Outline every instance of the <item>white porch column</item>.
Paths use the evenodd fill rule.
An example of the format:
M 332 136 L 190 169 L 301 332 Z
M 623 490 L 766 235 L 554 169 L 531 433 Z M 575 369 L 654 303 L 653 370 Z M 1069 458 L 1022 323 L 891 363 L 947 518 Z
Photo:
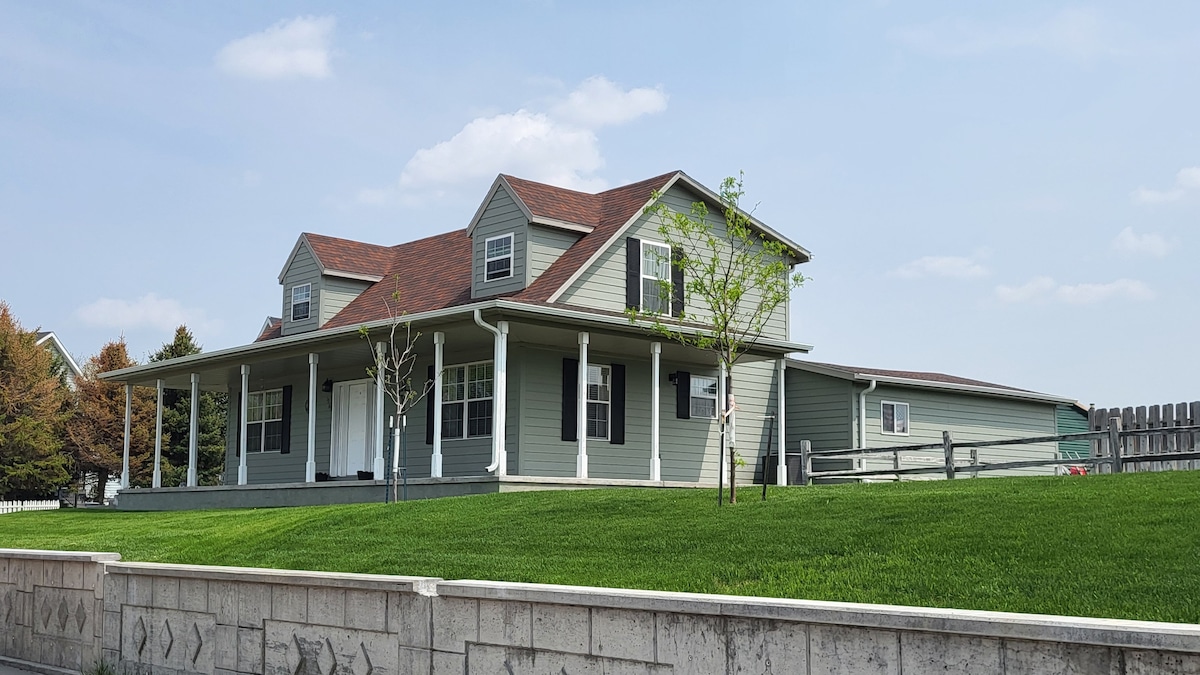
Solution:
M 507 475 L 507 444 L 506 433 L 507 411 L 507 353 L 509 326 L 508 321 L 497 321 L 497 328 L 500 332 L 497 343 L 499 360 L 495 367 L 494 396 L 494 406 L 493 433 L 497 435 L 497 455 L 498 463 L 496 474 L 499 478 Z
M 197 467 L 198 455 L 198 417 L 200 376 L 197 372 L 190 375 L 191 385 L 190 416 L 189 445 L 189 461 L 187 473 L 187 486 L 194 487 L 198 485 Z
M 130 471 L 129 467 L 130 459 L 131 419 L 132 391 L 134 385 L 126 383 L 125 392 L 125 408 L 122 469 L 120 484 L 121 489 L 129 488 L 130 483 Z
M 307 438 L 308 442 L 306 468 L 306 483 L 315 483 L 316 468 L 315 453 L 317 401 L 317 367 L 320 356 L 316 353 L 309 353 L 309 394 Z
M 164 385 L 164 381 L 159 378 L 156 382 L 157 399 L 156 408 L 156 419 L 155 442 L 154 462 L 152 478 L 152 487 L 157 488 L 161 487 L 161 461 L 162 439 L 162 428 Z
M 243 364 L 240 369 L 241 377 L 239 445 L 238 485 L 246 485 L 248 480 L 248 444 L 247 423 L 250 367 L 248 364 Z
M 376 381 L 375 422 L 375 452 L 373 464 L 373 473 L 376 480 L 384 480 L 386 467 L 384 454 L 385 422 L 384 417 L 385 397 L 384 370 L 381 366 L 383 361 L 384 345 L 381 341 L 376 346 Z
M 778 437 L 777 441 L 778 463 L 776 484 L 782 486 L 787 485 L 786 458 L 786 403 L 785 390 L 786 358 L 780 358 L 778 366 L 777 413 L 777 429 Z
M 726 369 L 722 362 L 719 367 L 718 388 L 718 417 L 720 422 L 719 427 L 723 432 L 720 441 L 718 472 L 719 487 L 724 487 L 726 476 L 725 472 L 726 456 L 729 446 L 729 434 L 728 417 L 726 413 L 728 403 L 728 393 L 726 389 Z
M 434 375 L 432 389 L 428 395 L 433 397 L 433 443 L 431 467 L 431 477 L 436 478 L 442 477 L 442 401 L 441 389 L 442 385 L 442 373 L 444 366 L 444 348 L 445 336 L 443 332 L 438 331 L 433 333 L 433 340 L 435 348 Z
M 579 350 L 579 368 L 577 388 L 577 435 L 578 441 L 577 478 L 588 478 L 588 472 L 586 415 L 587 405 L 588 369 L 587 350 L 590 336 L 588 332 L 580 332 L 578 336 Z
M 650 345 L 652 358 L 651 445 L 651 481 L 661 481 L 660 441 L 660 365 L 661 343 L 655 342 Z

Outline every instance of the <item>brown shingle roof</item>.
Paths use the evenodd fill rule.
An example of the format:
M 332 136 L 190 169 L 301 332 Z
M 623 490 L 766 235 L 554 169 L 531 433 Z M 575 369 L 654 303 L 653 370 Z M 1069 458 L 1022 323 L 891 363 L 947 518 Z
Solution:
M 471 241 L 465 229 L 425 238 L 390 248 L 391 257 L 383 272 L 383 279 L 370 287 L 345 307 L 323 327 L 330 328 L 360 324 L 389 317 L 388 306 L 395 291 L 399 290 L 400 296 L 397 309 L 410 314 L 435 310 L 467 303 L 471 298 Z
M 848 374 L 871 375 L 921 381 L 994 388 L 1015 391 L 1028 391 L 1013 387 L 977 380 L 932 372 L 893 370 L 855 367 L 809 361 L 801 361 L 804 363 L 844 372 Z
M 602 194 L 589 194 L 534 182 L 507 175 L 502 176 L 534 215 L 593 227 L 599 224 Z
M 382 275 L 382 271 L 388 267 L 392 257 L 393 248 L 311 233 L 303 234 L 313 252 L 327 272 L 344 272 L 359 275 L 378 277 Z
M 528 288 L 513 297 L 517 300 L 546 301 L 561 286 L 628 221 L 639 213 L 656 190 L 660 190 L 679 172 L 671 172 L 659 176 L 597 194 L 596 201 L 592 206 L 597 211 L 588 218 L 595 218 L 594 230 L 577 241 L 566 251 Z M 556 191 L 567 194 L 558 195 L 563 201 L 553 205 L 556 212 L 562 212 L 567 204 L 574 204 L 572 195 L 581 194 L 556 188 L 539 192 L 536 199 L 542 200 L 540 208 L 552 206 L 544 201 Z M 514 183 L 514 188 L 524 202 L 525 194 Z M 560 218 L 574 223 L 584 221 Z M 536 211 L 534 215 L 544 215 Z
M 268 317 L 259 336 L 254 341 L 258 342 L 281 337 L 282 319 L 275 317 Z

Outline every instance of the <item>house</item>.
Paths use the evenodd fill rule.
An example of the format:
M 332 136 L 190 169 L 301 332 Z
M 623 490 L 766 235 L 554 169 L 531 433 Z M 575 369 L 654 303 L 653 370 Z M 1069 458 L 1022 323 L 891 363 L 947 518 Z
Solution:
M 881 448 L 942 442 L 942 431 L 950 431 L 955 441 L 982 441 L 1059 435 L 1087 430 L 1086 409 L 1079 424 L 1080 407 L 1074 400 L 941 373 L 860 368 L 788 358 L 785 383 L 788 447 L 793 449 L 801 438 L 811 441 L 812 449 Z M 977 450 L 980 462 L 1016 461 L 1038 459 L 1075 459 L 1087 452 L 1088 442 L 1072 442 L 985 447 Z M 857 460 L 858 466 L 850 467 L 850 460 L 814 460 L 814 470 L 885 469 L 894 467 L 894 455 L 876 455 Z M 944 464 L 942 450 L 899 453 L 900 468 Z M 1026 475 L 1054 473 L 1053 466 L 994 472 L 987 475 Z
M 60 371 L 65 378 L 68 386 L 74 389 L 76 385 L 76 380 L 83 375 L 82 371 L 54 332 L 50 331 L 38 331 L 36 335 L 36 345 L 42 345 L 52 354 L 55 369 Z
M 120 508 L 157 509 L 382 501 L 391 423 L 403 429 L 393 465 L 402 465 L 410 497 L 576 486 L 716 484 L 720 443 L 715 417 L 718 376 L 715 361 L 705 353 L 663 340 L 626 316 L 629 306 L 678 314 L 683 303 L 682 282 L 661 259 L 672 252 L 660 241 L 656 218 L 645 211 L 658 201 L 686 213 L 697 200 L 719 206 L 717 195 L 680 170 L 592 195 L 503 175 L 497 177 L 466 228 L 397 245 L 376 245 L 309 233 L 300 235 L 280 271 L 281 304 L 251 344 L 109 372 L 103 379 L 132 386 L 221 391 L 231 394 L 224 486 L 196 487 L 194 438 L 187 487 L 138 489 L 121 491 Z M 738 407 L 737 438 L 742 457 L 756 458 L 783 442 L 777 411 L 783 406 L 785 355 L 810 349 L 791 340 L 786 304 L 768 319 L 762 337 L 733 370 Z M 403 420 L 394 420 L 379 382 L 368 373 L 398 311 L 418 334 L 414 383 L 432 385 L 432 393 Z M 753 217 L 758 232 L 787 246 L 789 267 L 810 260 L 808 251 Z M 762 468 L 754 460 L 739 472 L 744 483 Z

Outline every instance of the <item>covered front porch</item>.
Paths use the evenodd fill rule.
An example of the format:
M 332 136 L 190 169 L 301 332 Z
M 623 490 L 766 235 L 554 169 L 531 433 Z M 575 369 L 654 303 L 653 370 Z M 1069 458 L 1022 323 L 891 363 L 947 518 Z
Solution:
M 187 486 L 163 489 L 157 470 L 151 489 L 128 488 L 128 471 L 123 472 L 119 509 L 228 508 L 385 501 L 388 474 L 407 481 L 407 499 L 516 490 L 632 486 L 695 487 L 723 481 L 716 419 L 682 413 L 694 392 L 680 390 L 680 381 L 723 381 L 705 354 L 657 339 L 621 316 L 605 320 L 516 309 L 475 313 L 469 308 L 435 317 L 411 317 L 417 355 L 410 382 L 431 392 L 400 421 L 377 377 L 372 377 L 373 351 L 389 338 L 384 326 L 373 326 L 368 341 L 356 330 L 321 331 L 118 371 L 106 377 L 132 385 L 228 392 L 230 401 L 223 486 L 197 486 L 195 478 L 195 411 Z M 770 443 L 781 458 L 784 437 L 782 354 L 796 345 L 767 345 L 735 369 L 739 406 L 737 436 L 750 466 L 740 482 L 752 481 L 763 468 L 755 461 Z M 154 465 L 160 465 L 161 426 Z

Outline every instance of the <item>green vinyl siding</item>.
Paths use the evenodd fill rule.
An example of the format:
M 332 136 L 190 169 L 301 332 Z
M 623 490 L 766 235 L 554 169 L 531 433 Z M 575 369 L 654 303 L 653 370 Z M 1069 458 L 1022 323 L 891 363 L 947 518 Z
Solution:
M 625 311 L 626 265 L 626 237 L 633 237 L 646 241 L 662 242 L 662 237 L 658 231 L 659 221 L 656 215 L 642 213 L 624 234 L 611 243 L 577 280 L 570 285 L 561 298 L 562 303 L 602 310 L 620 312 Z M 700 198 L 683 187 L 675 185 L 660 198 L 671 210 L 689 214 L 693 202 Z M 787 314 L 786 303 L 776 308 L 764 325 L 763 336 L 787 340 Z M 704 322 L 707 311 L 693 302 L 684 308 L 696 322 Z M 716 224 L 716 234 L 719 239 L 725 228 L 723 216 L 715 209 L 708 215 Z M 756 300 L 752 292 L 744 300 L 751 307 Z
M 371 282 L 327 276 L 321 278 L 320 299 L 320 322 L 322 326 L 332 318 L 366 289 L 371 286 Z
M 842 379 L 812 373 L 794 368 L 788 368 L 785 394 L 787 401 L 787 448 L 790 453 L 799 452 L 799 440 L 809 440 L 813 450 L 830 450 L 850 448 L 854 444 L 851 433 L 852 423 L 852 386 L 850 382 Z
M 321 275 L 315 258 L 306 244 L 302 243 L 297 250 L 295 255 L 283 276 L 282 335 L 286 336 L 313 330 L 319 328 Z M 291 321 L 291 302 L 293 286 L 311 284 L 310 310 L 308 318 L 298 321 Z
M 473 231 L 472 298 L 480 298 L 518 291 L 526 286 L 526 264 L 528 222 L 517 204 L 503 186 L 499 186 L 481 215 Z M 485 282 L 486 239 L 513 233 L 512 257 L 512 277 Z
M 1088 413 L 1072 405 L 1061 404 L 1055 407 L 1055 415 L 1057 428 L 1056 435 L 1089 432 Z M 1091 442 L 1084 440 L 1076 441 L 1062 441 L 1058 443 L 1059 455 L 1065 459 L 1083 459 L 1091 457 Z
M 866 410 L 867 426 L 866 447 L 876 448 L 942 442 L 942 431 L 949 430 L 955 442 L 1012 439 L 1056 434 L 1055 408 L 1053 404 L 987 397 L 968 394 L 880 384 L 867 398 Z M 983 463 L 1058 458 L 1056 443 L 1034 444 L 990 447 L 978 449 L 979 460 Z M 907 436 L 881 433 L 881 401 L 908 404 L 910 432 Z M 944 464 L 942 449 L 901 452 L 901 468 Z M 1053 465 L 988 473 L 983 475 L 1042 475 L 1054 473 Z M 876 455 L 866 461 L 867 467 L 873 469 L 891 468 L 893 460 L 891 456 Z M 966 463 L 970 458 L 970 449 L 959 449 L 955 456 L 957 462 Z M 930 474 L 925 477 L 937 478 L 940 474 Z
M 532 283 L 544 272 L 569 248 L 580 238 L 581 234 L 537 225 L 530 225 L 528 241 L 528 283 Z

